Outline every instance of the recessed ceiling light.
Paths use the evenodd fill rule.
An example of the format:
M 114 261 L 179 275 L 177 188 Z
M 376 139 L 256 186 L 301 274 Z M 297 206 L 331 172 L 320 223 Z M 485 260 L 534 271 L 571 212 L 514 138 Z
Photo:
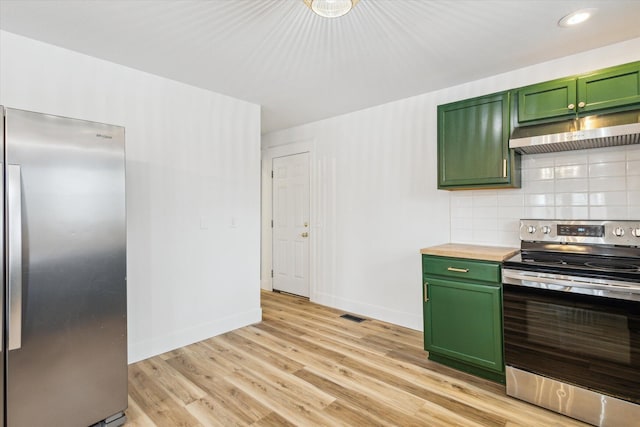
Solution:
M 595 11 L 595 9 L 583 9 L 576 11 L 565 16 L 559 20 L 558 25 L 561 27 L 570 27 L 581 23 L 585 21 L 591 17 Z

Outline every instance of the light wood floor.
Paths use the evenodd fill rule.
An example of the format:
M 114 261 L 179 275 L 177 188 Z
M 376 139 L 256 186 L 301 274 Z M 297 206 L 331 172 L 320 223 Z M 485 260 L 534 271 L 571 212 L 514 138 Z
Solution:
M 129 366 L 129 404 L 127 426 L 321 426 L 538 426 L 585 426 L 579 422 L 506 396 L 503 387 L 428 361 L 419 332 L 373 320 L 357 323 L 339 317 L 342 312 L 311 303 L 303 299 L 283 294 L 262 292 L 263 322 L 234 331 Z

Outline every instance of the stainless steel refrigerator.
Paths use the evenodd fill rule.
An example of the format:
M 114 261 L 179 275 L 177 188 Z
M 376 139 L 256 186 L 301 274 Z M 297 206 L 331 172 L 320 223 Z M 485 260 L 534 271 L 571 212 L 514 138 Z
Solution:
M 120 127 L 1 107 L 2 119 L 0 123 L 3 204 L 2 215 L 2 269 L 4 273 L 2 299 L 3 337 L 2 341 L 3 425 L 9 427 L 123 425 L 127 399 L 126 266 L 124 127 Z

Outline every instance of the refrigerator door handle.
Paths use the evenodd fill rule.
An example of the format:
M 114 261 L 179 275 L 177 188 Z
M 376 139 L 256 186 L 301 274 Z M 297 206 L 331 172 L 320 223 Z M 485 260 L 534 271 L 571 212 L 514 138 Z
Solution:
M 8 350 L 13 350 L 21 348 L 22 322 L 22 215 L 21 204 L 22 200 L 21 187 L 21 170 L 20 165 L 15 165 L 9 164 L 7 167 L 7 196 L 8 246 L 7 250 L 8 260 L 8 320 L 9 324 L 8 333 Z
M 0 241 L 4 242 L 4 236 L 5 224 L 3 214 L 4 216 L 4 209 L 0 208 Z M 5 303 L 4 299 L 5 297 L 4 295 L 0 295 L 0 322 L 3 322 L 4 318 Z M 0 193 L 4 187 L 4 164 L 0 161 Z M 4 271 L 5 261 L 6 263 L 4 248 L 0 248 L 0 271 Z M 2 127 L 3 126 L 0 122 L 0 144 L 4 145 L 2 139 L 4 133 Z M 0 339 L 0 354 L 4 352 L 4 339 Z M 0 120 L 2 120 L 2 116 L 3 110 L 2 106 L 0 106 Z M 5 279 L 3 275 L 3 284 Z M 0 291 L 2 291 L 2 287 L 0 287 Z

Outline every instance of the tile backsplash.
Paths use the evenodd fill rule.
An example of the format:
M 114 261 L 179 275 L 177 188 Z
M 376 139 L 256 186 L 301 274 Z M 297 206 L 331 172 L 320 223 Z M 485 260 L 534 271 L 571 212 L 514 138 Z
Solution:
M 527 155 L 522 155 L 522 189 L 456 191 L 451 193 L 451 242 L 462 243 L 515 246 L 519 245 L 518 230 L 520 218 L 567 219 L 623 219 L 640 220 L 640 144 L 618 147 Z

